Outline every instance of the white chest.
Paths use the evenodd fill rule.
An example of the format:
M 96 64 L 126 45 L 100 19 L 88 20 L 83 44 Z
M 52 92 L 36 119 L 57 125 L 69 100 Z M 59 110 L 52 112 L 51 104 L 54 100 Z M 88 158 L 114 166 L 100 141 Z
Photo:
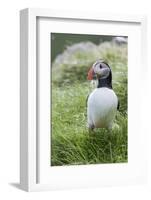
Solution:
M 117 97 L 113 90 L 112 90 L 105 87 L 101 88 L 98 88 L 93 91 L 90 95 L 88 99 L 87 106 L 88 124 L 90 128 L 94 127 L 99 128 L 109 128 L 111 127 L 116 114 L 118 101 Z

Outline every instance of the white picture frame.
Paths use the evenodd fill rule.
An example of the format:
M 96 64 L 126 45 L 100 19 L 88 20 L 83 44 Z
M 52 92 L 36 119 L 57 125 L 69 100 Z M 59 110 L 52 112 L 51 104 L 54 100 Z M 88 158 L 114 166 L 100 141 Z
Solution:
M 21 188 L 27 191 L 33 191 L 46 190 L 83 187 L 93 187 L 115 185 L 124 185 L 141 183 L 145 183 L 147 179 L 146 160 L 146 133 L 141 132 L 145 123 L 142 118 L 142 127 L 140 130 L 139 144 L 143 144 L 143 150 L 141 154 L 143 158 L 141 164 L 135 163 L 138 168 L 138 174 L 133 174 L 130 167 L 127 178 L 121 175 L 124 171 L 125 166 L 120 164 L 121 165 L 110 166 L 115 169 L 111 169 L 110 175 L 102 177 L 102 182 L 96 179 L 96 174 L 92 177 L 88 177 L 89 183 L 85 180 L 78 179 L 74 181 L 69 180 L 65 181 L 65 176 L 63 181 L 61 183 L 58 178 L 54 184 L 48 181 L 44 182 L 41 182 L 38 177 L 41 176 L 42 171 L 38 168 L 46 169 L 39 164 L 39 155 L 41 152 L 39 149 L 39 137 L 38 133 L 39 125 L 39 118 L 38 103 L 39 95 L 38 91 L 39 83 L 37 66 L 39 61 L 37 50 L 38 42 L 37 34 L 38 24 L 37 22 L 38 18 L 44 18 L 48 20 L 55 19 L 63 21 L 65 20 L 87 22 L 95 23 L 104 22 L 116 24 L 116 23 L 125 24 L 132 27 L 137 23 L 140 34 L 140 41 L 138 41 L 141 51 L 140 58 L 140 66 L 146 67 L 146 54 L 147 48 L 146 35 L 147 31 L 146 24 L 146 16 L 130 16 L 94 13 L 86 13 L 84 12 L 78 13 L 70 11 L 57 11 L 46 9 L 25 9 L 20 11 L 20 182 Z M 86 172 L 89 176 L 89 168 L 93 168 L 94 166 L 87 167 L 79 166 L 76 173 L 82 173 Z M 69 173 L 71 177 L 74 172 L 75 168 L 70 168 Z M 98 172 L 103 169 L 98 165 L 94 168 Z M 68 173 L 68 168 L 64 170 L 56 173 Z M 142 80 L 142 88 L 145 84 L 145 74 Z M 47 169 L 46 172 L 43 176 L 49 176 Z M 140 102 L 138 101 L 138 107 Z M 136 144 L 136 150 L 138 147 Z

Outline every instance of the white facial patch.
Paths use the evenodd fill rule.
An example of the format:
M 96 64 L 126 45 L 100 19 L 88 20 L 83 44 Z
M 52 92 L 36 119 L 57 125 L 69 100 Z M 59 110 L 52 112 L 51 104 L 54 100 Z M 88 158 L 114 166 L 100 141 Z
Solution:
M 100 78 L 104 78 L 108 77 L 110 72 L 110 68 L 104 63 L 100 62 L 102 61 L 98 61 L 94 63 L 93 66 L 94 73 L 98 75 Z M 101 68 L 100 66 L 101 64 Z
M 108 77 L 110 72 L 110 70 L 107 66 L 107 68 L 102 68 L 100 74 L 101 77 L 104 78 Z
M 98 74 L 99 76 L 101 74 L 100 63 L 96 63 L 98 64 L 95 64 L 93 68 L 94 68 L 94 73 Z

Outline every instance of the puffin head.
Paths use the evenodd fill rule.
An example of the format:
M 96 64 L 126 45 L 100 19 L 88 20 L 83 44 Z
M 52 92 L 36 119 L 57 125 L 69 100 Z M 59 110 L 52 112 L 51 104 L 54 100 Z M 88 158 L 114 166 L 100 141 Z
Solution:
M 92 66 L 89 71 L 88 74 L 87 79 L 90 80 L 98 80 L 98 84 L 97 86 L 98 88 L 103 87 L 113 88 L 112 87 L 112 74 L 110 66 L 104 61 L 102 60 L 97 60 Z

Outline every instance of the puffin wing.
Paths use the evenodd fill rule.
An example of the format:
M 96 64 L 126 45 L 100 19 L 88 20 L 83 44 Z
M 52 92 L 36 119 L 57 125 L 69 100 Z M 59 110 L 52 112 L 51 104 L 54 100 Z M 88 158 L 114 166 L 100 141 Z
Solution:
M 86 106 L 87 108 L 88 99 L 90 95 L 90 93 L 86 98 Z
M 118 98 L 117 110 L 119 110 L 120 106 L 120 102 Z

